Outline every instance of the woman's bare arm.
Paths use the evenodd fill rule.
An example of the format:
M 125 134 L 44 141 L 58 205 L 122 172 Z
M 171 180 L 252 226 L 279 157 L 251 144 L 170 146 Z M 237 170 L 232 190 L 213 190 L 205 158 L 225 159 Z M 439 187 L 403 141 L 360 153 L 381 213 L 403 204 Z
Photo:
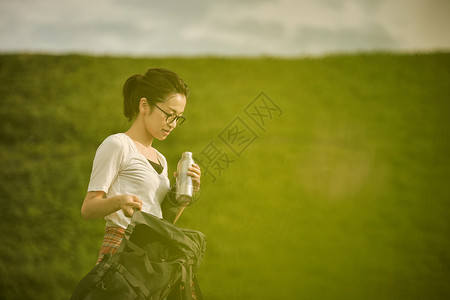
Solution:
M 142 202 L 138 196 L 132 195 L 119 195 L 111 197 L 106 197 L 106 193 L 102 191 L 93 191 L 87 193 L 81 208 L 81 213 L 85 219 L 93 219 L 100 218 L 104 217 L 121 209 L 127 217 L 131 217 L 135 209 L 142 210 Z

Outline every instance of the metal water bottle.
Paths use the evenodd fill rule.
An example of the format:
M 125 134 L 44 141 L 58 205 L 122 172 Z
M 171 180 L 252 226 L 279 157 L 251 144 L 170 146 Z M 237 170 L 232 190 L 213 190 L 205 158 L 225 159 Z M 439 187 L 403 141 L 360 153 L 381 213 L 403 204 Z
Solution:
M 191 177 L 187 173 L 189 168 L 194 162 L 191 152 L 184 152 L 177 166 L 176 190 L 176 198 L 178 202 L 182 205 L 187 205 L 191 200 L 193 196 L 193 186 Z

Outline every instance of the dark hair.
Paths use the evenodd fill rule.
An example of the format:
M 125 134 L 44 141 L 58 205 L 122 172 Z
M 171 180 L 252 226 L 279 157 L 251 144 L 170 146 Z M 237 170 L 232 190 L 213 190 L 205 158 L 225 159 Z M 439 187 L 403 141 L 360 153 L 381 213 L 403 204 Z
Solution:
M 157 103 L 164 102 L 169 97 L 175 94 L 179 94 L 183 95 L 187 98 L 189 94 L 189 88 L 177 74 L 169 70 L 161 68 L 150 68 L 145 75 L 134 75 L 128 78 L 125 83 L 122 91 L 124 100 L 124 114 L 128 119 L 130 121 L 134 119 L 139 112 L 139 104 L 141 98 L 145 98 L 151 103 Z

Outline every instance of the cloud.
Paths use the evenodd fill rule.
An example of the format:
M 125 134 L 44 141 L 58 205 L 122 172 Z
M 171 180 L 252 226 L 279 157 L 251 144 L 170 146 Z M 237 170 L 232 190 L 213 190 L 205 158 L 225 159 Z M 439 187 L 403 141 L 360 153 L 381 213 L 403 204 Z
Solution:
M 361 51 L 385 49 L 392 49 L 398 47 L 397 41 L 382 28 L 378 26 L 370 26 L 359 28 L 351 28 L 321 29 L 301 26 L 298 30 L 296 38 L 292 39 L 293 43 L 291 49 L 295 47 L 300 54 L 309 53 L 343 52 L 354 51 Z
M 445 30 L 450 27 L 450 0 L 318 0 L 314 1 L 298 0 L 250 0 L 246 1 L 230 0 L 216 1 L 200 0 L 182 1 L 168 0 L 164 1 L 148 0 L 76 0 L 61 1 L 57 0 L 1 0 L 0 5 L 0 51 L 26 50 L 59 51 L 78 51 L 98 53 L 113 53 L 153 55 L 189 54 L 250 55 L 268 54 L 279 55 L 320 54 L 325 52 L 382 49 L 397 49 L 412 50 L 421 49 L 450 48 L 450 39 Z
M 434 49 L 438 48 L 450 50 L 450 36 L 447 31 L 450 26 L 450 1 L 444 0 L 399 0 L 390 2 L 386 0 L 380 6 L 379 11 L 374 18 L 388 29 L 391 34 L 398 42 L 400 49 Z

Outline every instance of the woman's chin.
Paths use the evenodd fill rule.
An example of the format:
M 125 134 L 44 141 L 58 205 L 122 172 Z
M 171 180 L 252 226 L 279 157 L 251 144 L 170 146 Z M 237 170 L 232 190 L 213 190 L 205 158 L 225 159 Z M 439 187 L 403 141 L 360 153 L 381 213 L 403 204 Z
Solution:
M 167 135 L 159 135 L 161 136 L 157 136 L 156 139 L 162 141 L 163 141 L 169 136 Z
M 154 132 L 154 134 L 152 134 L 155 139 L 162 141 L 166 139 L 170 134 L 172 132 L 165 130 L 161 130 L 157 132 Z

